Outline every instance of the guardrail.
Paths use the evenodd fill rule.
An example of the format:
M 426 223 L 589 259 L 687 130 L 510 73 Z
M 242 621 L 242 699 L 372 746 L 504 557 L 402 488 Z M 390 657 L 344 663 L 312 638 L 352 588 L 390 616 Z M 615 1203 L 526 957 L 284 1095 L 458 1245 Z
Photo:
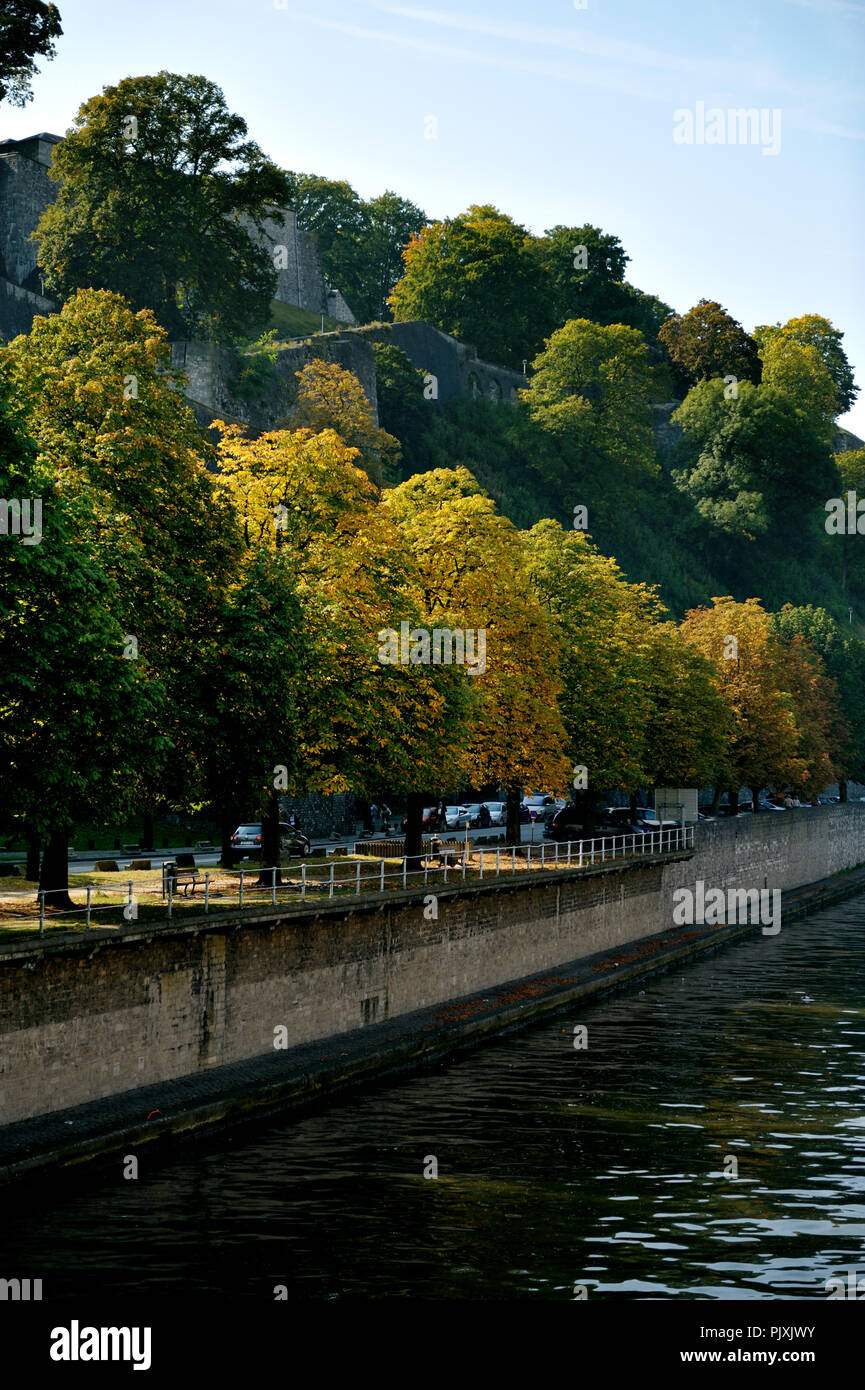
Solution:
M 564 869 L 579 870 L 608 862 L 691 850 L 694 846 L 694 826 L 638 834 L 603 836 L 575 841 L 478 848 L 457 840 L 434 845 L 427 840 L 416 860 L 402 856 L 397 868 L 388 871 L 385 857 L 373 866 L 365 856 L 332 858 L 329 863 L 234 870 L 186 870 L 186 878 L 164 869 L 147 880 L 129 879 L 115 885 L 108 882 L 70 891 L 84 891 L 85 900 L 71 909 L 55 910 L 50 905 L 51 892 L 40 891 L 32 901 L 33 912 L 20 918 L 0 915 L 0 927 L 22 922 L 35 925 L 38 904 L 38 934 L 44 935 L 46 920 L 52 924 L 67 919 L 83 920 L 83 927 L 69 929 L 89 932 L 99 913 L 121 913 L 121 925 L 138 920 L 138 907 L 151 906 L 164 910 L 164 921 L 171 922 L 179 905 L 184 912 L 194 904 L 205 911 L 242 909 L 258 904 L 295 901 L 304 904 L 315 896 L 354 902 L 371 893 L 385 893 L 389 888 L 421 890 L 458 881 L 481 881 Z

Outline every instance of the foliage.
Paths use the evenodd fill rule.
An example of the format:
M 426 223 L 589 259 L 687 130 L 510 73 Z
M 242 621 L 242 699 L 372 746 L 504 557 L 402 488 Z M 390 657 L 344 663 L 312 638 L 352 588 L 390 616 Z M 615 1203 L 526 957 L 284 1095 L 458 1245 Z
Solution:
M 369 400 L 357 377 L 337 364 L 316 359 L 298 372 L 298 390 L 292 417 L 294 428 L 311 430 L 316 433 L 329 429 L 334 429 L 347 444 L 358 452 L 358 461 L 378 487 L 394 479 L 400 456 L 399 441 L 376 425 Z
M 738 323 L 715 301 L 703 299 L 683 316 L 677 314 L 665 321 L 659 331 L 659 338 L 669 351 L 670 357 L 684 369 L 694 383 L 707 379 L 732 376 L 739 382 L 748 381 L 756 383 L 760 381 L 760 361 L 756 344 Z
M 36 71 L 35 59 L 40 56 L 50 59 L 55 55 L 54 40 L 62 35 L 59 11 L 55 5 L 38 0 L 5 0 L 0 15 L 0 101 L 7 100 L 13 105 L 23 107 L 32 97 L 31 80 Z
M 795 343 L 815 350 L 832 378 L 836 391 L 832 415 L 844 415 L 852 406 L 858 393 L 851 367 L 842 346 L 843 333 L 833 327 L 830 320 L 816 314 L 807 314 L 787 321 L 784 325 L 779 324 L 758 326 L 755 330 L 754 337 L 760 348 L 765 350 L 770 344 L 780 342 Z
M 388 300 L 397 320 L 421 319 L 476 346 L 482 358 L 519 368 L 523 359 L 534 357 L 550 327 L 549 279 L 531 249 L 531 241 L 525 229 L 492 206 L 473 206 L 459 216 L 425 226 L 409 243 L 404 252 L 405 273 Z
M 286 179 L 247 136 L 246 122 L 228 110 L 221 90 L 202 76 L 179 76 L 165 71 L 155 76 L 124 79 L 81 105 L 72 129 L 55 149 L 50 173 L 60 184 L 57 199 L 42 215 L 35 235 L 46 285 L 63 299 L 82 287 L 106 288 L 124 296 L 133 308 L 150 307 L 171 337 L 210 337 L 223 342 L 264 326 L 277 279 L 268 250 L 250 240 L 244 218 L 260 226 L 270 204 L 286 202 Z

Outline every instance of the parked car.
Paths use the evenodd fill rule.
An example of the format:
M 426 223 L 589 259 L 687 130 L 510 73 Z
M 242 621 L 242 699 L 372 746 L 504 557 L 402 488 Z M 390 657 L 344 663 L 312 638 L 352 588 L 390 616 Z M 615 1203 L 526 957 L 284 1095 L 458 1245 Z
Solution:
M 456 806 L 446 806 L 445 811 L 446 829 L 453 829 L 459 828 L 460 815 L 462 807 Z
M 567 803 L 562 807 L 558 808 L 544 827 L 544 837 L 557 841 L 576 840 L 582 838 L 583 828 L 583 809 L 575 804 Z
M 499 826 L 506 824 L 506 802 L 487 801 L 483 803 L 489 811 L 492 825 Z
M 480 817 L 481 807 L 481 803 L 471 803 L 460 806 L 457 824 L 457 828 L 479 828 L 481 823 Z
M 767 798 L 759 800 L 759 807 L 760 811 L 769 811 L 782 812 L 787 809 L 782 805 L 779 805 Z
M 434 828 L 436 815 L 436 806 L 423 808 L 422 819 L 422 829 L 426 831 L 430 831 Z M 403 815 L 401 823 L 404 831 L 407 829 L 408 819 L 407 815 Z
M 532 819 L 531 812 L 536 812 L 535 820 L 544 821 L 546 812 L 550 808 L 556 809 L 554 799 L 548 794 L 535 793 L 525 797 L 521 805 L 520 821 L 526 823 Z
M 239 825 L 231 838 L 232 850 L 236 851 L 242 859 L 260 855 L 262 843 L 262 822 L 253 822 Z M 310 854 L 311 848 L 309 837 L 282 820 L 279 824 L 280 840 L 280 851 L 292 857 L 304 857 Z

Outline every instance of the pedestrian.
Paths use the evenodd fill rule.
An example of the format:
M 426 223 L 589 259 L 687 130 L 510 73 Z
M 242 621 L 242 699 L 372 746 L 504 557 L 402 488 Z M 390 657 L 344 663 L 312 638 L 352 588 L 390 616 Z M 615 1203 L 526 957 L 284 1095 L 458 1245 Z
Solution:
M 785 794 L 784 801 L 784 805 L 785 809 L 791 809 L 794 804 L 793 799 L 789 792 Z
M 370 803 L 370 814 L 373 834 L 375 833 L 379 811 L 378 803 Z
M 439 800 L 436 811 L 437 831 L 443 831 L 447 829 L 446 807 L 443 800 Z
M 491 817 L 489 809 L 483 802 L 480 807 L 479 818 L 479 823 L 481 828 L 488 828 L 491 824 Z
M 389 834 L 390 830 L 390 820 L 392 813 L 388 805 L 383 801 L 380 811 L 382 822 L 382 829 L 386 838 Z
M 369 802 L 365 802 L 363 814 L 364 824 L 364 832 L 370 835 L 374 835 L 374 819 L 372 813 L 373 809 Z

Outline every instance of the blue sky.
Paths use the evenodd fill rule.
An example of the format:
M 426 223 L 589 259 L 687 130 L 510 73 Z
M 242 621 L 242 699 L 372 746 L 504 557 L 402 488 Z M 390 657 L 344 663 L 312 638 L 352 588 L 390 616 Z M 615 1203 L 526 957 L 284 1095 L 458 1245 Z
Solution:
M 808 312 L 822 313 L 840 327 L 863 394 L 844 423 L 865 438 L 865 319 L 862 310 L 865 0 L 590 0 L 579 10 L 571 0 L 452 0 L 448 7 L 368 0 L 58 0 L 64 29 L 56 57 L 34 80 L 34 101 L 22 111 L 3 106 L 0 137 L 67 129 L 81 100 L 123 77 L 165 69 L 203 74 L 219 84 L 265 151 L 282 166 L 349 180 L 364 197 L 392 188 L 437 217 L 456 213 L 471 203 L 494 203 L 538 233 L 553 225 L 591 222 L 619 236 L 631 258 L 628 279 L 684 312 L 701 297 L 717 299 L 748 328 Z M 781 149 L 768 156 L 759 144 L 675 144 L 674 111 L 710 107 L 780 110 Z

